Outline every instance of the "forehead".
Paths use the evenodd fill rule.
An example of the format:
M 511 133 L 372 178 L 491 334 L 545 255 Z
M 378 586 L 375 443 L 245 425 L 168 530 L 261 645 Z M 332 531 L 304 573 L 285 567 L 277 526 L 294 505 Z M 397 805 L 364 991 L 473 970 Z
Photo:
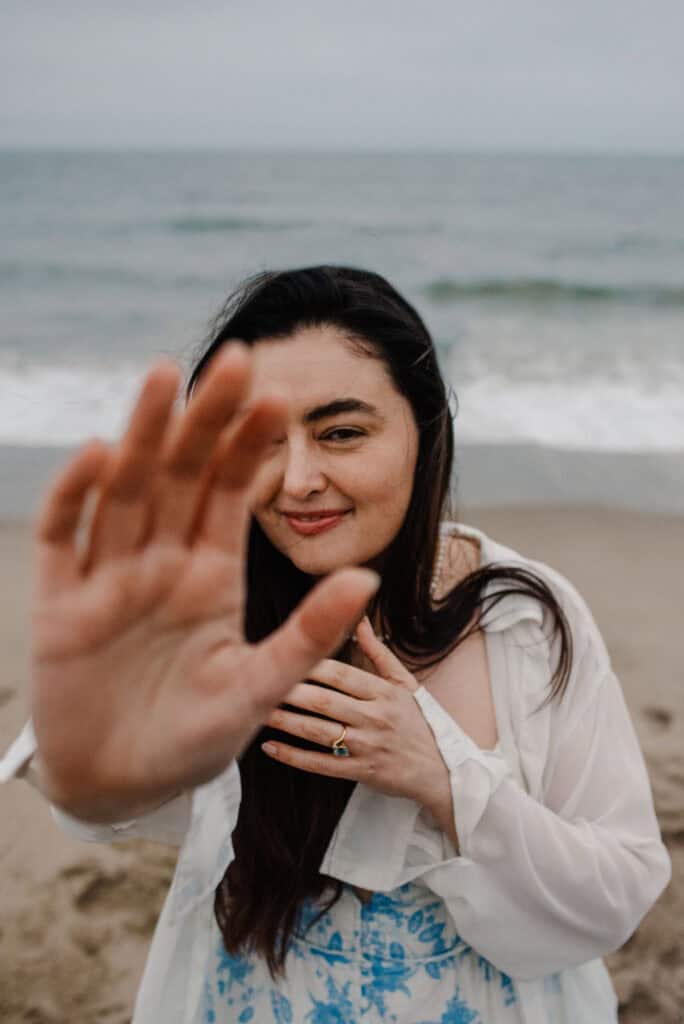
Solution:
M 327 325 L 304 328 L 285 338 L 260 340 L 253 347 L 253 373 L 252 392 L 255 398 L 266 392 L 275 391 L 287 397 L 294 409 L 299 411 L 328 402 L 341 395 L 355 397 L 376 405 L 404 400 L 396 390 L 384 364 L 380 359 L 357 351 L 337 328 Z

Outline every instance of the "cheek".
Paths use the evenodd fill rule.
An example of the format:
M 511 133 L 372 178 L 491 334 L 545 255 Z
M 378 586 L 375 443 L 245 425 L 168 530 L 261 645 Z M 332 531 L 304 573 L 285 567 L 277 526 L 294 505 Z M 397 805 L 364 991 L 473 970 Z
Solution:
M 407 506 L 412 490 L 416 459 L 416 452 L 411 444 L 396 444 L 378 452 L 366 462 L 365 473 L 360 475 L 359 492 L 364 491 L 370 500 L 380 508 Z

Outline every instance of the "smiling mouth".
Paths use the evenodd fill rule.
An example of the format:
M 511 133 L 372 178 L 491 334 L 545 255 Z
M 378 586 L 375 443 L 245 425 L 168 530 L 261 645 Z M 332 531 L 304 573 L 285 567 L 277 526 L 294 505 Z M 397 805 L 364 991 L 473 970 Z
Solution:
M 281 513 L 290 528 L 300 535 L 311 535 L 333 527 L 342 521 L 353 510 L 328 511 L 320 513 L 300 514 L 293 515 L 285 512 Z
M 328 510 L 317 513 L 297 513 L 281 512 L 282 515 L 289 519 L 294 519 L 300 521 L 317 521 L 320 519 L 330 518 L 346 514 L 350 510 Z

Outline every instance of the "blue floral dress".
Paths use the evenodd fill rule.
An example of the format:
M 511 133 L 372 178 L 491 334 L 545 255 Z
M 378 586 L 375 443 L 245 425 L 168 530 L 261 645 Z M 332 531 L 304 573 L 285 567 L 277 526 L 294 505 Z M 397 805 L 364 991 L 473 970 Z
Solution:
M 390 892 L 377 892 L 364 904 L 347 883 L 338 902 L 315 923 L 322 905 L 308 900 L 302 908 L 288 949 L 286 978 L 273 983 L 262 957 L 226 955 L 217 928 L 198 1024 L 359 1024 L 493 1024 L 518 1024 L 522 1020 L 514 982 L 461 940 L 443 901 L 425 886 L 411 881 Z M 549 1011 L 553 1003 L 553 981 L 548 982 Z M 563 1014 L 548 1017 L 562 1022 Z

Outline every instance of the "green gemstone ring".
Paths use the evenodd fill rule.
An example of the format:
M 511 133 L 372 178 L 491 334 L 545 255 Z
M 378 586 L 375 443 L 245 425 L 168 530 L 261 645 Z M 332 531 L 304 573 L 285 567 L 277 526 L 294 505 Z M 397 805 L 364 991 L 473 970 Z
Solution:
M 332 744 L 333 755 L 340 757 L 347 757 L 351 756 L 348 747 L 344 744 L 344 740 L 347 728 L 348 727 L 344 725 L 342 733 L 338 739 Z

